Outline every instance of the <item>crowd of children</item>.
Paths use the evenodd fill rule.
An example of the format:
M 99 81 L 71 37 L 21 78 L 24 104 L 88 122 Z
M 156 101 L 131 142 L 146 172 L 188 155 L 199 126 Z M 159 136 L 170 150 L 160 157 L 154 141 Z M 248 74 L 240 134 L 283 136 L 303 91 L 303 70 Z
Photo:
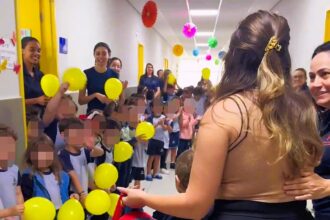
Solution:
M 78 107 L 69 94 L 65 94 L 69 85 L 64 82 L 57 93 L 48 103 L 43 111 L 31 105 L 27 107 L 28 146 L 24 155 L 21 174 L 18 167 L 11 162 L 15 160 L 15 146 L 17 138 L 14 131 L 5 125 L 0 125 L 0 141 L 6 148 L 2 150 L 0 159 L 0 180 L 1 190 L 0 194 L 2 209 L 0 209 L 0 217 L 7 217 L 18 218 L 24 211 L 24 200 L 39 196 L 46 198 L 53 202 L 57 210 L 71 197 L 78 199 L 83 204 L 89 191 L 96 188 L 93 179 L 93 174 L 96 167 L 103 163 L 112 163 L 118 168 L 119 176 L 116 186 L 128 187 L 130 183 L 137 188 L 141 188 L 141 180 L 152 181 L 156 179 L 162 179 L 162 174 L 168 174 L 168 159 L 170 169 L 176 169 L 176 158 L 185 151 L 190 149 L 200 120 L 210 100 L 210 91 L 202 87 L 177 89 L 172 85 L 167 85 L 160 97 L 156 97 L 145 88 L 138 88 L 138 92 L 131 95 L 123 102 L 109 102 L 103 111 L 94 108 L 85 116 L 77 117 Z M 133 147 L 134 151 L 132 158 L 122 163 L 114 162 L 113 153 L 114 145 L 122 140 L 127 142 Z M 136 126 L 143 121 L 151 122 L 155 129 L 155 135 L 149 140 L 135 135 Z M 100 216 L 91 216 L 90 219 L 109 219 L 108 214 Z M 187 184 L 186 176 L 184 180 L 180 180 L 180 189 L 184 189 Z M 49 135 L 46 129 L 53 125 L 53 135 Z M 116 187 L 112 186 L 108 191 L 116 192 Z

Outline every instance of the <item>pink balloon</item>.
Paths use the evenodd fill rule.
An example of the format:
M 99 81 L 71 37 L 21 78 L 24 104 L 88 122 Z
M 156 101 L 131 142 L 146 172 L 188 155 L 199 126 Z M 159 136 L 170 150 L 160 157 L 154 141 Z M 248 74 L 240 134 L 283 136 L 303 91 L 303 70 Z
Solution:
M 190 38 L 194 37 L 197 31 L 197 28 L 195 24 L 191 23 L 187 22 L 189 23 L 187 23 L 183 26 L 183 30 L 182 31 L 185 37 Z
M 207 54 L 205 58 L 206 58 L 207 61 L 210 61 L 212 58 L 211 54 Z

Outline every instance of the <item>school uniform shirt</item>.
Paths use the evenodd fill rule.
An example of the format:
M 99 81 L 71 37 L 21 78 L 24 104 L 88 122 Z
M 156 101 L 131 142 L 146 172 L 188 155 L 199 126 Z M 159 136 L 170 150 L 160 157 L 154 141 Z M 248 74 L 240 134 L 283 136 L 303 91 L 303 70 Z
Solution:
M 166 129 L 164 132 L 164 138 L 163 143 L 164 141 L 164 147 L 162 148 L 166 149 L 169 149 L 169 144 L 170 140 L 169 133 Z
M 205 112 L 205 103 L 207 98 L 205 98 L 207 97 L 203 95 L 203 97 L 202 95 L 198 101 L 197 102 L 194 98 L 195 107 L 195 111 L 198 117 L 199 116 L 203 116 Z
M 25 65 L 23 65 L 24 82 L 24 86 L 25 98 L 26 99 L 36 98 L 41 96 L 44 95 L 43 90 L 42 92 L 40 81 L 41 83 L 41 78 L 43 77 L 43 73 L 39 70 L 36 68 L 34 68 L 34 76 L 32 77 L 29 73 Z
M 140 79 L 139 86 L 145 87 L 149 90 L 151 90 L 155 92 L 156 92 L 158 87 L 161 89 L 160 81 L 158 77 L 153 75 L 149 77 L 145 74 L 143 75 L 142 75 Z
M 61 150 L 59 154 L 59 157 L 62 164 L 64 170 L 68 173 L 71 171 L 75 171 L 77 174 L 79 181 L 83 188 L 84 192 L 88 192 L 88 177 L 89 167 L 88 165 L 93 162 L 92 158 L 90 156 L 90 152 L 87 148 L 82 148 L 80 152 L 75 154 L 70 152 L 65 149 Z M 71 191 L 78 193 L 72 184 L 71 185 Z
M 114 146 L 110 147 L 105 146 L 102 142 L 98 142 L 96 146 L 103 149 L 104 153 L 103 155 L 95 158 L 95 162 L 96 166 L 97 166 L 103 163 L 108 163 L 112 164 L 113 162 L 113 147 Z
M 21 185 L 21 176 L 18 168 L 16 165 L 12 165 L 5 170 L 4 169 L 0 169 L 0 198 L 3 204 L 4 208 L 9 208 L 16 205 L 17 204 L 16 195 L 16 187 Z
M 94 93 L 100 93 L 105 95 L 105 93 L 104 86 L 106 81 L 111 78 L 119 78 L 119 74 L 108 68 L 106 72 L 102 73 L 97 72 L 94 67 L 84 70 L 85 73 L 87 78 L 87 83 L 86 87 L 88 95 L 92 95 Z M 103 111 L 106 105 L 102 103 L 96 98 L 92 99 L 87 105 L 87 113 L 94 109 L 98 109 Z
M 158 140 L 164 142 L 165 130 L 161 127 L 163 126 L 159 125 L 155 128 L 155 134 L 153 138 L 153 139 Z M 151 119 L 149 119 L 152 124 L 155 125 L 161 120 L 166 118 L 165 117 L 164 115 L 161 115 L 157 117 L 156 116 L 152 116 Z
M 45 186 L 50 196 L 51 200 L 55 206 L 56 209 L 58 209 L 62 206 L 62 202 L 61 198 L 60 189 L 59 187 L 55 187 L 53 186 L 58 186 L 58 181 L 57 181 L 53 172 L 45 172 L 47 173 L 43 173 L 43 178 L 45 182 Z
M 142 168 L 146 167 L 147 157 L 148 159 L 147 153 L 146 155 L 146 150 L 148 146 L 148 144 L 147 142 L 145 143 L 136 142 L 134 146 L 134 152 L 132 162 L 132 167 Z

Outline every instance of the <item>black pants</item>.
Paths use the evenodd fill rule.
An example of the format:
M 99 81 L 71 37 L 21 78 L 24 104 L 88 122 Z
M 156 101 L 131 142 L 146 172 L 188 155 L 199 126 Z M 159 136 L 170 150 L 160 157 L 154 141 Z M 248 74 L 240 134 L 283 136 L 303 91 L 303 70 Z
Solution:
M 129 184 L 131 180 L 132 161 L 132 160 L 133 159 L 130 159 L 124 162 L 120 163 L 115 162 L 114 164 L 118 171 L 119 176 L 116 184 L 117 188 L 118 186 L 123 187 L 128 187 Z
M 236 200 L 238 201 L 230 200 L 216 200 L 212 214 L 206 219 L 215 220 L 258 220 L 262 219 L 273 220 L 313 220 L 311 213 L 306 210 L 306 201 L 298 201 L 282 203 L 266 203 L 251 201 L 246 201 Z
M 180 138 L 178 146 L 177 154 L 176 158 L 177 158 L 181 155 L 180 154 L 187 150 L 191 148 L 192 144 L 192 140 L 182 139 Z
M 169 149 L 163 149 L 161 157 L 160 166 L 161 169 L 167 169 L 166 164 L 166 158 L 168 150 Z

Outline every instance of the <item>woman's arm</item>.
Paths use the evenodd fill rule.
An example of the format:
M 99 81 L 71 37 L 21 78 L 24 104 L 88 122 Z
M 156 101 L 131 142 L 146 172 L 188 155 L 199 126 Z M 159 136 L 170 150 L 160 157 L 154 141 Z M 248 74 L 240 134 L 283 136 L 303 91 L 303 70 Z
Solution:
M 221 182 L 229 144 L 237 135 L 235 128 L 239 128 L 240 124 L 240 119 L 237 106 L 236 108 L 230 107 L 236 103 L 224 107 L 220 102 L 206 112 L 202 121 L 198 134 L 196 146 L 189 184 L 186 192 L 176 195 L 165 196 L 151 195 L 144 192 L 132 189 L 128 189 L 118 188 L 127 195 L 123 200 L 126 205 L 133 207 L 140 207 L 144 205 L 148 206 L 154 209 L 167 214 L 183 218 L 194 219 L 200 219 L 204 217 L 210 209 L 214 201 L 218 194 Z
M 95 98 L 96 98 L 96 93 L 92 93 L 94 94 L 88 96 L 87 94 L 86 96 L 86 86 L 85 88 L 79 91 L 78 103 L 81 105 L 87 104 L 88 103 Z
M 28 105 L 34 105 L 38 104 L 43 106 L 46 105 L 46 104 L 48 100 L 49 99 L 45 96 L 44 95 L 40 96 L 36 98 L 25 99 L 25 104 Z

